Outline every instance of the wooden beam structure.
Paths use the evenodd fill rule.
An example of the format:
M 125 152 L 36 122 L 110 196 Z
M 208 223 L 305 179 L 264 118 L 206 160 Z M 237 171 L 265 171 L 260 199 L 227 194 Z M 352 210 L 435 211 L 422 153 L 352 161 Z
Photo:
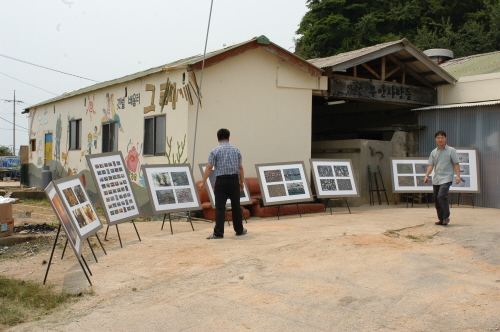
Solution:
M 418 74 L 414 71 L 409 68 L 402 62 L 394 56 L 390 54 L 386 56 L 388 56 L 390 60 L 400 67 L 404 67 L 406 72 L 417 80 L 424 85 L 430 88 L 433 88 L 433 85 L 423 78 Z

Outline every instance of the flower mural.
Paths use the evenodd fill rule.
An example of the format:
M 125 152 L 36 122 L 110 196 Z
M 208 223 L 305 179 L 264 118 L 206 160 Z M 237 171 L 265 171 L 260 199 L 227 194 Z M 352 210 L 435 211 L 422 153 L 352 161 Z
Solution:
M 142 143 L 140 146 L 141 151 L 138 151 L 137 146 L 139 146 L 139 142 L 135 145 L 133 145 L 132 140 L 130 140 L 127 146 L 127 155 L 125 158 L 125 162 L 126 166 L 130 172 L 131 179 L 134 181 L 138 180 L 137 179 L 137 173 L 140 168 L 139 166 L 140 162 L 139 160 L 139 156 L 142 151 Z

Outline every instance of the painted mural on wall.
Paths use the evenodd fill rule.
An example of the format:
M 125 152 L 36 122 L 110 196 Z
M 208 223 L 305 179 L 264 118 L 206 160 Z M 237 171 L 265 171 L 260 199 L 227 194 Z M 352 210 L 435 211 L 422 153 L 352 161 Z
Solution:
M 88 170 L 85 155 L 98 153 L 102 151 L 103 128 L 105 124 L 114 123 L 118 126 L 119 134 L 118 149 L 124 152 L 125 161 L 131 180 L 141 187 L 147 186 L 141 169 L 143 148 L 142 139 L 137 141 L 137 131 L 144 128 L 135 121 L 133 128 L 125 128 L 122 117 L 126 114 L 137 114 L 136 119 L 143 121 L 143 115 L 152 112 L 163 113 L 167 111 L 164 107 L 169 106 L 167 110 L 175 110 L 179 102 L 186 102 L 190 105 L 194 105 L 201 96 L 195 74 L 191 72 L 182 74 L 182 82 L 174 82 L 167 75 L 165 83 L 149 84 L 151 83 L 135 84 L 141 91 L 131 91 L 127 94 L 127 87 L 121 88 L 123 93 L 119 97 L 115 95 L 118 89 L 114 87 L 108 91 L 102 90 L 82 96 L 80 107 L 76 105 L 78 98 L 75 98 L 74 105 L 69 112 L 58 107 L 58 103 L 45 107 L 32 110 L 30 116 L 30 139 L 36 140 L 36 149 L 30 152 L 30 162 L 40 170 L 47 163 L 53 171 L 55 178 L 60 178 Z M 169 163 L 184 163 L 188 161 L 186 149 L 186 134 L 182 140 L 176 140 L 177 137 L 167 136 L 166 141 L 167 150 L 164 155 Z M 81 119 L 81 131 L 79 136 L 80 150 L 70 150 L 70 121 Z M 51 137 L 50 142 L 45 142 Z
M 171 164 L 176 164 L 187 163 L 188 158 L 184 155 L 185 149 L 186 139 L 186 135 L 184 135 L 184 138 L 182 142 L 177 141 L 176 143 L 177 147 L 177 152 L 173 152 L 172 149 L 172 142 L 173 138 L 172 137 L 168 138 L 167 136 L 166 142 L 168 147 L 168 151 L 165 152 L 165 155 L 168 159 L 168 163 Z
M 127 146 L 127 155 L 125 158 L 125 162 L 126 166 L 130 173 L 129 174 L 132 181 L 137 182 L 138 172 L 140 168 L 140 161 L 139 157 L 142 152 L 143 143 L 140 144 L 140 148 L 138 148 L 139 144 L 139 142 L 134 143 L 133 145 L 132 140 L 130 140 Z
M 90 97 L 90 96 L 86 99 L 88 100 L 87 103 L 88 107 L 87 105 L 86 115 L 88 114 L 90 118 L 91 121 L 93 113 L 95 115 L 96 113 L 94 109 L 95 95 L 95 93 L 92 97 L 92 101 Z

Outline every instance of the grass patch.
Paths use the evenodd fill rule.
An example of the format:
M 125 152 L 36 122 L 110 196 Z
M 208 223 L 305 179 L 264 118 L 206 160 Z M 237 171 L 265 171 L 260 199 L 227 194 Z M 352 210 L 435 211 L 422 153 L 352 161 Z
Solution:
M 22 199 L 21 202 L 23 204 L 27 204 L 37 206 L 50 206 L 50 203 L 48 199 L 46 198 L 37 199 L 25 198 L 26 199 Z
M 415 242 L 424 242 L 424 240 L 416 236 L 412 235 L 407 235 L 406 238 L 413 240 Z
M 383 234 L 390 237 L 399 237 L 400 235 L 397 231 L 393 230 L 389 230 L 384 233 Z
M 32 281 L 25 281 L 7 278 L 0 275 L 0 327 L 3 325 L 11 326 L 37 319 L 42 315 L 46 315 L 52 312 L 56 308 L 70 301 L 75 298 L 81 297 L 84 293 L 73 294 L 62 292 L 56 292 L 49 286 L 44 286 Z

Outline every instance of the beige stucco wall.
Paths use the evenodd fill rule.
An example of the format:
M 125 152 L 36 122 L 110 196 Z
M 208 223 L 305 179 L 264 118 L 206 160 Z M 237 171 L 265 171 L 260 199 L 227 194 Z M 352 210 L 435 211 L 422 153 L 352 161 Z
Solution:
M 224 126 L 231 131 L 231 143 L 241 149 L 247 177 L 256 177 L 255 164 L 275 162 L 304 161 L 308 170 L 311 147 L 311 109 L 312 89 L 327 88 L 326 77 L 318 78 L 264 50 L 259 48 L 226 60 L 205 69 L 202 90 L 202 106 L 199 111 L 195 157 L 193 163 L 195 117 L 197 101 L 193 92 L 193 106 L 180 95 L 175 110 L 170 102 L 165 108 L 167 140 L 172 138 L 172 149 L 170 153 L 182 162 L 186 160 L 193 166 L 195 180 L 201 179 L 198 163 L 206 163 L 210 150 L 217 145 L 216 131 Z M 119 120 L 121 127 L 118 134 L 118 148 L 123 154 L 133 182 L 142 187 L 146 186 L 139 165 L 172 163 L 174 158 L 163 156 L 143 156 L 144 117 L 160 114 L 160 85 L 167 81 L 176 82 L 178 89 L 189 82 L 190 74 L 185 67 L 155 74 L 131 81 L 109 86 L 84 95 L 80 95 L 45 105 L 31 111 L 30 138 L 37 140 L 37 150 L 30 152 L 30 185 L 41 187 L 41 174 L 44 164 L 44 133 L 53 132 L 53 160 L 47 163 L 55 178 L 88 171 L 85 155 L 102 152 L 102 123 L 114 119 Z M 69 150 L 69 123 L 70 119 L 82 119 L 81 150 Z M 154 99 L 155 111 L 144 114 L 145 108 L 151 105 L 152 91 L 147 91 L 147 85 L 153 85 L 155 89 Z M 60 140 L 56 139 L 56 127 L 58 116 L 61 120 L 62 133 Z M 140 96 L 140 102 L 133 105 L 128 103 L 128 98 L 135 94 Z M 119 98 L 124 98 L 124 107 L 118 107 Z M 199 70 L 196 74 L 198 84 L 202 83 Z M 126 161 L 132 161 L 135 153 L 139 162 L 131 163 Z M 185 143 L 185 149 L 177 148 Z M 55 148 L 59 141 L 59 151 Z
M 438 87 L 438 104 L 443 105 L 448 104 L 463 103 L 480 102 L 500 99 L 500 95 L 497 88 L 500 86 L 500 73 L 493 73 L 491 74 L 487 74 L 463 77 L 459 79 L 455 85 L 446 85 Z
M 31 173 L 38 177 L 44 164 L 44 149 L 45 133 L 53 133 L 53 149 L 52 160 L 47 163 L 54 174 L 55 178 L 78 173 L 89 169 L 86 164 L 85 155 L 89 154 L 102 153 L 102 123 L 107 121 L 118 120 L 121 128 L 118 132 L 118 148 L 122 153 L 131 172 L 133 182 L 140 183 L 142 174 L 140 165 L 148 163 L 169 163 L 169 158 L 165 156 L 142 156 L 144 133 L 144 117 L 154 115 L 162 114 L 160 104 L 160 85 L 166 82 L 168 77 L 171 82 L 176 82 L 178 88 L 182 86 L 184 69 L 154 74 L 132 81 L 103 88 L 84 95 L 77 96 L 51 103 L 30 111 L 30 139 L 36 139 L 37 145 L 36 151 L 30 151 Z M 164 107 L 163 112 L 166 116 L 166 131 L 167 139 L 172 139 L 173 153 L 177 153 L 177 142 L 183 143 L 187 130 L 188 102 L 179 95 L 175 110 L 170 103 Z M 69 121 L 74 119 L 82 119 L 81 150 L 69 150 Z M 154 100 L 155 110 L 144 114 L 144 109 L 151 105 L 153 91 L 146 91 L 146 84 L 150 84 L 155 87 Z M 62 133 L 58 144 L 56 125 L 59 117 L 61 119 Z M 133 101 L 128 98 L 135 95 L 141 97 L 133 106 Z M 123 107 L 119 107 L 119 98 L 124 98 Z M 133 162 L 135 151 L 138 155 L 138 162 Z M 31 186 L 37 186 L 38 182 L 34 178 Z M 188 154 L 185 150 L 182 160 Z M 183 81 L 188 82 L 188 74 Z M 93 144 L 97 140 L 97 147 Z M 59 150 L 55 147 L 59 144 Z
M 231 132 L 231 143 L 241 150 L 246 177 L 256 177 L 255 164 L 277 162 L 304 161 L 309 175 L 309 161 L 311 148 L 311 133 L 312 89 L 318 86 L 326 86 L 323 79 L 318 80 L 302 70 L 282 60 L 263 49 L 256 49 L 205 69 L 202 86 L 203 96 L 203 107 L 199 111 L 194 164 L 206 163 L 210 150 L 218 144 L 216 136 L 217 129 L 226 128 Z M 190 152 L 193 145 L 196 110 L 196 106 L 189 106 L 189 140 Z M 201 173 L 195 171 L 195 178 L 200 181 Z M 196 72 L 199 83 L 201 72 Z M 193 159 L 190 153 L 189 160 Z

